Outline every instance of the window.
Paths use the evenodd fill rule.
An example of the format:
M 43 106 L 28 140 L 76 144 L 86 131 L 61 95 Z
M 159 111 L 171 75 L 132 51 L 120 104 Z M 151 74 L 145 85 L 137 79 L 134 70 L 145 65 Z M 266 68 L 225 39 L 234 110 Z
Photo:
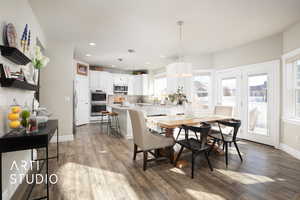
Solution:
M 193 103 L 196 103 L 204 107 L 204 108 L 208 108 L 211 102 L 210 101 L 211 97 L 210 99 L 211 93 L 210 95 L 211 79 L 211 75 L 209 74 L 201 74 L 193 77 L 193 81 L 192 85 L 193 89 L 192 95 Z
M 235 107 L 236 103 L 236 82 L 237 82 L 236 78 L 225 78 L 227 79 L 222 79 L 221 83 L 222 87 L 222 95 L 221 99 L 222 105 L 231 106 Z
M 291 123 L 300 124 L 300 48 L 295 50 L 282 56 L 283 70 L 283 119 L 288 122 Z
M 155 78 L 154 81 L 154 96 L 160 98 L 162 98 L 164 94 L 165 96 L 166 92 L 167 86 L 167 81 L 166 77 L 157 77 L 159 78 Z
M 300 118 L 300 59 L 298 60 L 293 63 L 295 74 L 295 81 L 294 85 L 295 91 L 294 90 L 295 94 L 295 116 L 298 118 Z

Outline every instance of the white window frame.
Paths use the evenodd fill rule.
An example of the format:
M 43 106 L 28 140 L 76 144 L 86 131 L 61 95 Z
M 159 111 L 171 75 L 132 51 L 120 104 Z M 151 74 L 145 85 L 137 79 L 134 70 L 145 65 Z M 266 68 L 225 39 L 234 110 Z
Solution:
M 283 80 L 283 86 L 282 91 L 283 97 L 282 101 L 283 103 L 282 110 L 283 108 L 282 116 L 282 120 L 285 122 L 300 125 L 300 117 L 296 117 L 296 98 L 295 93 L 296 73 L 294 72 L 295 68 L 294 64 L 290 63 L 287 63 L 287 60 L 296 56 L 300 54 L 300 49 L 296 49 L 296 50 L 290 52 L 282 56 L 282 69 L 283 77 L 282 82 Z
M 193 70 L 193 78 L 194 79 L 195 76 L 208 75 L 210 76 L 210 80 L 208 88 L 208 110 L 213 110 L 213 107 L 215 102 L 213 102 L 214 98 L 214 94 L 213 89 L 214 85 L 213 85 L 215 77 L 215 70 Z M 193 90 L 192 91 L 192 93 L 196 92 L 194 90 L 194 87 L 192 86 Z M 192 84 L 193 84 L 193 81 L 192 79 Z

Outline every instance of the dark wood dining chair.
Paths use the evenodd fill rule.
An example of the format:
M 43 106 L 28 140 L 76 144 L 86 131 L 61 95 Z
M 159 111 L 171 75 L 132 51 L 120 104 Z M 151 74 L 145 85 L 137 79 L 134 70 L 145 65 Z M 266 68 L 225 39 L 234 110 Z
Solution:
M 204 153 L 205 156 L 211 171 L 213 171 L 213 168 L 210 162 L 208 153 L 210 149 L 210 147 L 207 143 L 207 137 L 211 128 L 210 124 L 202 123 L 200 127 L 182 125 L 181 128 L 184 130 L 185 134 L 185 139 L 177 141 L 175 142 L 182 146 L 181 147 L 180 150 L 176 158 L 175 165 L 175 167 L 179 159 L 184 149 L 184 148 L 189 149 L 192 153 L 192 159 L 191 174 L 191 178 L 194 178 L 194 165 L 195 159 L 199 154 Z M 189 137 L 189 131 L 191 131 L 195 133 L 195 134 L 199 133 L 200 135 L 200 139 L 190 138 Z
M 241 125 L 241 121 L 240 120 L 230 119 L 228 120 L 221 120 L 217 121 L 219 129 L 219 131 L 212 129 L 209 134 L 209 136 L 213 138 L 213 142 L 212 147 L 213 148 L 216 143 L 221 141 L 222 143 L 223 141 L 223 146 L 225 149 L 225 157 L 226 167 L 228 167 L 228 145 L 232 146 L 231 145 L 231 143 L 234 143 L 236 149 L 242 163 L 243 159 L 240 152 L 238 147 L 237 142 L 239 139 L 237 138 L 237 134 Z M 222 131 L 222 126 L 232 127 L 233 129 L 233 134 L 224 134 Z

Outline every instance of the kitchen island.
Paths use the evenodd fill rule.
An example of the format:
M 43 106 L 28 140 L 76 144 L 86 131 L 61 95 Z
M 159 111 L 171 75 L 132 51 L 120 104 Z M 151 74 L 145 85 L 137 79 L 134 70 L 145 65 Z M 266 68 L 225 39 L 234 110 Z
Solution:
M 131 122 L 128 110 L 134 107 L 128 106 L 124 106 L 113 104 L 108 106 L 111 107 L 111 111 L 114 112 L 118 113 L 119 123 L 120 127 L 120 131 L 122 135 L 123 136 L 129 139 L 132 138 L 132 129 Z
M 114 112 L 118 113 L 120 128 L 121 135 L 129 139 L 132 138 L 132 128 L 130 116 L 128 110 L 131 109 L 135 109 L 142 110 L 144 113 L 146 117 L 151 116 L 156 116 L 173 115 L 180 114 L 184 112 L 184 110 L 183 106 L 168 105 L 140 104 L 131 105 L 127 106 L 123 106 L 118 104 L 110 104 L 109 107 L 110 107 L 112 112 Z M 161 131 L 159 128 L 151 126 L 151 124 L 148 124 L 150 128 L 156 131 Z

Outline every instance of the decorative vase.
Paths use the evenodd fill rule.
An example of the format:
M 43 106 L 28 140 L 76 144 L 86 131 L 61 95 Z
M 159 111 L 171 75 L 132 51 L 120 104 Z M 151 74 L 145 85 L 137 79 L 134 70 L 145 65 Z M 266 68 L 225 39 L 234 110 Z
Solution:
M 33 78 L 35 85 L 38 85 L 39 75 L 39 70 L 38 69 L 34 69 L 34 74 Z

